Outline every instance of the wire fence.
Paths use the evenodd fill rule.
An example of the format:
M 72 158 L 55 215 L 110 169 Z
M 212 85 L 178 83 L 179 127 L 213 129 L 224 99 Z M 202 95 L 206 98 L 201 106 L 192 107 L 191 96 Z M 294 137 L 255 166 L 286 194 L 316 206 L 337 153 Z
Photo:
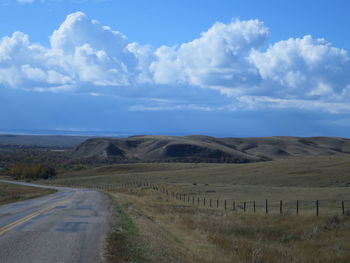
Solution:
M 312 200 L 271 200 L 267 199 L 261 200 L 239 200 L 214 198 L 209 196 L 193 194 L 194 193 L 188 194 L 171 190 L 170 189 L 169 185 L 152 183 L 147 181 L 134 181 L 125 183 L 98 185 L 84 185 L 78 186 L 74 184 L 71 185 L 67 184 L 61 185 L 66 187 L 69 186 L 76 188 L 109 191 L 124 188 L 137 188 L 142 187 L 154 190 L 165 195 L 168 202 L 170 199 L 197 207 L 212 209 L 220 209 L 228 211 L 247 213 L 256 213 L 273 214 L 288 215 L 313 214 L 317 216 L 321 215 L 335 214 L 350 215 L 347 205 L 350 204 L 350 200 L 332 200 L 326 199 Z

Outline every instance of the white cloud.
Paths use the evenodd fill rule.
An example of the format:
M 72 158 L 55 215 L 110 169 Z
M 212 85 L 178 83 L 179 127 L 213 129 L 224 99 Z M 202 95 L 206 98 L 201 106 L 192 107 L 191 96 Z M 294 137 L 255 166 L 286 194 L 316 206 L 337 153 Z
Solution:
M 144 96 L 168 99 L 179 95 L 186 96 L 185 101 L 196 100 L 200 91 L 217 91 L 217 96 L 223 99 L 221 108 L 217 104 L 217 97 L 215 106 L 211 105 L 213 98 L 204 94 L 201 98 L 204 106 L 199 106 L 195 103 L 181 104 L 135 106 L 132 110 L 142 109 L 146 110 L 177 109 L 220 110 L 278 108 L 295 108 L 307 110 L 323 110 L 331 112 L 350 111 L 347 105 L 350 100 L 350 58 L 346 51 L 335 47 L 323 39 L 315 39 L 311 36 L 307 36 L 280 41 L 266 48 L 269 30 L 260 20 L 234 21 L 227 24 L 216 23 L 207 31 L 202 33 L 200 37 L 192 41 L 171 47 L 163 46 L 157 49 L 130 42 L 123 34 L 88 18 L 83 12 L 77 12 L 67 16 L 66 20 L 51 34 L 49 47 L 31 43 L 27 35 L 16 31 L 11 37 L 3 37 L 0 41 L 0 85 L 11 88 L 44 91 L 66 92 L 72 90 L 94 94 L 105 95 L 107 91 L 115 90 L 114 95 L 123 96 L 129 91 L 128 97 L 140 97 Z M 232 99 L 232 104 L 225 107 L 228 98 Z
M 250 63 L 248 56 L 252 49 L 261 47 L 267 39 L 268 33 L 268 29 L 258 20 L 241 21 L 237 20 L 228 24 L 218 23 L 214 24 L 208 31 L 201 34 L 201 37 L 190 42 L 182 44 L 178 47 L 171 47 L 163 46 L 156 51 L 157 60 L 151 64 L 151 69 L 154 74 L 154 79 L 156 83 L 164 84 L 181 83 L 206 87 L 216 87 L 221 86 L 233 88 L 239 88 L 252 86 L 259 78 L 258 72 Z
M 3 85 L 18 88 L 30 89 L 33 88 L 43 90 L 44 88 L 53 89 L 59 89 L 63 84 L 66 91 L 68 86 L 75 89 L 84 86 L 108 86 L 128 86 L 136 74 L 137 60 L 135 56 L 128 48 L 128 42 L 125 36 L 120 33 L 109 28 L 101 25 L 96 21 L 88 19 L 82 12 L 70 14 L 60 27 L 54 31 L 50 39 L 51 46 L 49 49 L 39 45 L 31 44 L 28 36 L 20 32 L 16 32 L 10 37 L 4 37 L 0 42 L 0 71 L 4 73 L 0 77 L 0 81 Z
M 226 25 L 217 23 L 199 38 L 178 47 L 168 47 L 164 46 L 156 50 L 157 60 L 150 65 L 154 75 L 155 83 L 167 84 L 194 85 L 218 90 L 222 95 L 231 97 L 237 105 L 233 108 L 257 109 L 262 107 L 279 108 L 296 108 L 308 110 L 325 110 L 331 112 L 349 111 L 347 104 L 350 99 L 350 60 L 348 54 L 345 50 L 334 47 L 324 39 L 315 39 L 311 36 L 306 36 L 302 38 L 293 38 L 275 43 L 264 52 L 262 48 L 267 39 L 268 29 L 260 22 L 256 20 L 236 21 Z
M 288 98 L 323 98 L 331 96 L 339 96 L 345 87 L 350 84 L 350 65 L 349 57 L 346 51 L 338 48 L 334 47 L 323 39 L 315 39 L 310 36 L 282 41 L 281 41 L 272 46 L 265 52 L 253 51 L 250 56 L 253 63 L 259 70 L 261 76 L 266 83 L 261 84 L 268 88 L 270 94 L 275 97 Z
M 278 109 L 296 109 L 312 111 L 334 113 L 332 114 L 345 113 L 350 113 L 350 104 L 345 101 L 337 101 L 329 100 L 331 101 L 320 100 L 294 99 L 275 98 L 270 96 L 241 96 L 236 103 L 221 108 L 233 111 L 240 109 L 262 110 L 267 108 Z

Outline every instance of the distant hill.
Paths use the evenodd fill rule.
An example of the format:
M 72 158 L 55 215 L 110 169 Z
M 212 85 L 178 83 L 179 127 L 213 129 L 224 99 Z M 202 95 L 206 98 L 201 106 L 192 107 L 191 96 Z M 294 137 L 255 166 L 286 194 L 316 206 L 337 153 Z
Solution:
M 55 135 L 12 135 L 0 134 L 0 148 L 26 148 L 30 147 L 57 148 L 73 148 L 86 140 L 92 138 L 91 136 L 77 136 Z
M 296 157 L 345 154 L 350 154 L 350 139 L 331 137 L 312 137 L 308 138 L 296 137 L 272 137 L 250 138 L 217 138 L 199 135 L 193 136 L 133 136 L 126 138 L 93 138 L 89 139 L 77 146 L 73 152 L 73 158 L 82 159 L 86 159 L 91 158 L 103 160 L 138 161 L 172 161 L 195 162 L 224 162 L 243 163 L 282 159 Z

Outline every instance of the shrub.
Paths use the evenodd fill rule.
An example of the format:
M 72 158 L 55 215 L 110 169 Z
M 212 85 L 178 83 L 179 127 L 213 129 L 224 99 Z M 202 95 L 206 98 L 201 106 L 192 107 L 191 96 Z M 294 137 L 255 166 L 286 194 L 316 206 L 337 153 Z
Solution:
M 37 165 L 30 165 L 23 163 L 16 163 L 12 168 L 10 171 L 10 175 L 15 179 L 17 180 L 22 179 L 26 180 L 30 179 L 34 179 L 35 180 L 40 178 L 41 179 L 47 179 L 55 176 L 56 172 L 54 168 L 46 166 L 41 164 Z

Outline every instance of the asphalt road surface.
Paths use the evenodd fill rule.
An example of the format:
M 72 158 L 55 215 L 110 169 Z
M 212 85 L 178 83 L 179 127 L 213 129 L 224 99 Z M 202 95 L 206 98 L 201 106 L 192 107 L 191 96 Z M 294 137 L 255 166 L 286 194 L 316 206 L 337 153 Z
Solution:
M 103 254 L 103 248 L 106 235 L 110 229 L 110 207 L 107 198 L 102 194 L 95 191 L 69 188 L 51 187 L 59 190 L 57 193 L 34 199 L 9 204 L 0 206 L 0 263 L 72 263 L 76 262 L 89 263 L 101 262 Z M 32 184 L 20 183 L 26 185 Z

